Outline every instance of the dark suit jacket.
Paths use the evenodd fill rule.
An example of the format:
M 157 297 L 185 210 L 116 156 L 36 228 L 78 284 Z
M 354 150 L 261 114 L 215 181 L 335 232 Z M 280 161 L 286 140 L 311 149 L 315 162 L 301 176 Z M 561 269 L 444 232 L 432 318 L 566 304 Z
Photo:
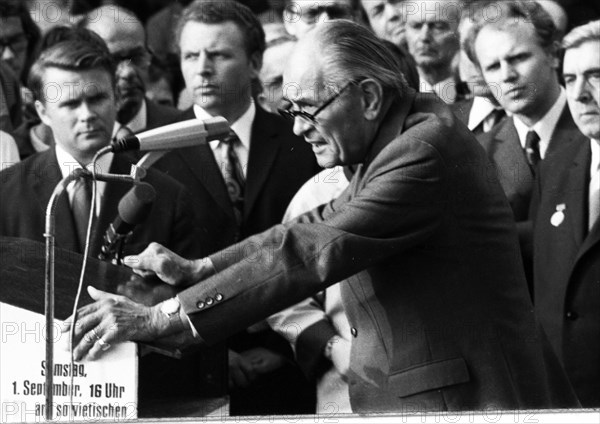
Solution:
M 600 220 L 588 234 L 588 190 L 590 178 L 589 171 L 591 154 L 589 145 L 590 141 L 582 135 L 580 139 L 560 151 L 550 159 L 543 162 L 534 200 L 537 209 L 534 235 L 535 309 L 552 344 L 562 361 L 583 407 L 600 407 Z M 557 211 L 557 205 L 564 205 L 564 219 L 556 226 L 551 224 L 551 218 Z
M 4 109 L 0 111 L 0 130 L 7 132 L 11 134 L 21 124 L 22 114 L 22 103 L 20 89 L 20 84 L 18 79 L 14 74 L 11 68 L 0 60 L 0 88 L 3 99 L 2 108 Z
M 211 256 L 217 274 L 178 294 L 183 306 L 203 340 L 211 344 L 247 325 L 342 280 L 342 299 L 352 330 L 352 348 L 349 379 L 351 406 L 355 412 L 384 411 L 501 408 L 542 408 L 578 405 L 557 359 L 536 322 L 520 263 L 517 238 L 511 212 L 499 184 L 490 184 L 484 173 L 489 159 L 465 126 L 458 122 L 448 108 L 431 95 L 420 95 L 404 90 L 401 100 L 392 105 L 363 163 L 358 168 L 347 190 L 337 199 L 302 216 L 289 224 L 279 225 Z
M 280 222 L 290 200 L 303 183 L 320 170 L 310 146 L 292 133 L 291 127 L 282 117 L 267 112 L 257 106 L 255 119 L 252 126 L 251 143 L 246 180 L 246 190 L 244 202 L 244 215 L 240 234 L 236 234 L 234 213 L 222 175 L 209 145 L 175 150 L 157 162 L 155 167 L 178 180 L 191 192 L 198 226 L 203 246 L 203 255 L 207 255 L 231 245 L 238 240 L 262 231 Z M 191 107 L 180 116 L 181 120 L 196 118 Z
M 45 211 L 50 197 L 55 187 L 62 177 L 56 158 L 54 148 L 44 152 L 38 153 L 8 169 L 0 172 L 0 235 L 25 238 L 44 242 Z M 146 221 L 135 228 L 131 240 L 125 245 L 125 254 L 139 253 L 153 240 L 185 255 L 197 255 L 199 251 L 197 241 L 191 233 L 193 226 L 193 216 L 189 201 L 189 195 L 179 183 L 155 170 L 149 170 L 144 181 L 149 183 L 155 188 L 157 195 L 152 211 Z M 103 236 L 108 226 L 116 218 L 119 201 L 132 186 L 128 184 L 116 183 L 108 183 L 105 190 L 103 203 L 92 234 L 90 250 L 90 255 L 95 257 L 100 251 Z M 67 195 L 64 192 L 59 200 L 56 212 L 56 245 L 79 253 L 83 251 L 78 241 L 74 222 Z M 115 155 L 110 169 L 110 173 L 129 174 L 130 162 L 121 155 Z
M 152 129 L 172 123 L 177 121 L 182 112 L 177 109 L 172 107 L 162 105 L 148 99 L 146 99 L 147 115 L 147 125 L 146 130 Z
M 490 157 L 500 183 L 510 203 L 517 223 L 528 219 L 534 176 L 527 161 L 524 150 L 520 143 L 517 131 L 512 118 L 508 118 L 489 132 L 478 136 L 480 142 Z M 546 157 L 552 156 L 556 150 L 570 143 L 581 135 L 571 116 L 569 109 L 566 105 L 557 123 L 546 152 Z
M 493 128 L 490 132 L 476 136 L 488 154 L 492 164 L 488 172 L 496 175 L 510 203 L 517 226 L 524 265 L 531 292 L 533 265 L 533 246 L 532 223 L 529 212 L 534 182 L 534 174 L 527 161 L 524 150 L 521 145 L 513 119 L 509 117 Z M 572 119 L 569 108 L 565 105 L 550 140 L 546 153 L 545 158 L 551 157 L 557 149 L 569 144 L 582 135 Z

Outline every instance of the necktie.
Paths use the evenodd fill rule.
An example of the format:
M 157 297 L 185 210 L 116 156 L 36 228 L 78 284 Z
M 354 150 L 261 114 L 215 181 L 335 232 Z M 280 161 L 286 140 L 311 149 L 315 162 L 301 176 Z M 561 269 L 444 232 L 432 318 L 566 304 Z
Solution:
M 83 252 L 85 245 L 85 241 L 87 233 L 87 227 L 90 215 L 90 207 L 92 191 L 91 181 L 84 178 L 79 178 L 75 184 L 72 202 L 72 209 L 81 251 Z
M 589 203 L 588 228 L 590 231 L 594 224 L 598 219 L 600 215 L 600 164 L 599 164 L 594 173 L 592 172 L 589 188 Z
M 229 135 L 221 141 L 223 145 L 222 153 L 223 173 L 224 179 L 233 208 L 238 226 L 238 231 L 242 222 L 245 185 L 245 178 L 240 161 L 235 149 L 241 142 L 235 133 L 232 130 Z
M 527 133 L 525 148 L 527 160 L 532 169 L 535 170 L 535 168 L 541 159 L 539 148 L 539 143 L 540 139 L 538 135 L 535 131 L 531 130 Z

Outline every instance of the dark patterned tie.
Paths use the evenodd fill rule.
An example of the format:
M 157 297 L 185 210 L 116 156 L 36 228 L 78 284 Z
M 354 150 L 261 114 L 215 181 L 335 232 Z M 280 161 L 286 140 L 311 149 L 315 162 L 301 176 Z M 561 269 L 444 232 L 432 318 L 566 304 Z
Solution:
M 221 141 L 223 144 L 222 156 L 223 168 L 223 174 L 228 193 L 232 203 L 238 226 L 238 230 L 241 225 L 243 216 L 243 208 L 245 188 L 245 179 L 242 167 L 238 156 L 235 149 L 241 142 L 235 133 L 232 130 L 227 137 Z
M 541 158 L 539 149 L 539 145 L 540 139 L 538 135 L 535 131 L 531 130 L 527 134 L 526 138 L 525 149 L 527 160 L 531 167 L 534 172 L 536 167 L 539 162 L 540 162 Z
M 72 210 L 75 222 L 81 253 L 84 250 L 88 223 L 90 215 L 90 211 L 92 192 L 92 183 L 90 179 L 81 178 L 76 181 L 73 194 L 72 205 Z

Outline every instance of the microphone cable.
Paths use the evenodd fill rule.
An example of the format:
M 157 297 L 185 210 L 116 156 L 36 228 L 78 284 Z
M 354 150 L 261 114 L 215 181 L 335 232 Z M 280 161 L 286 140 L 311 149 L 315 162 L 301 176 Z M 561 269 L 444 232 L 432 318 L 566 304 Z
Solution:
M 73 318 L 69 335 L 70 366 L 73 370 L 75 363 L 74 356 L 74 336 L 77 319 L 77 312 L 83 286 L 86 268 L 87 267 L 90 245 L 93 221 L 96 213 L 97 181 L 96 174 L 96 164 L 99 157 L 106 153 L 102 149 L 93 156 L 92 163 L 92 167 L 91 171 L 92 177 L 92 191 L 89 217 L 87 227 L 85 244 L 84 249 L 81 269 L 72 315 Z M 69 400 L 71 405 L 73 405 L 74 386 L 74 373 L 71 371 L 70 382 L 70 386 Z M 85 178 L 83 175 L 79 178 Z

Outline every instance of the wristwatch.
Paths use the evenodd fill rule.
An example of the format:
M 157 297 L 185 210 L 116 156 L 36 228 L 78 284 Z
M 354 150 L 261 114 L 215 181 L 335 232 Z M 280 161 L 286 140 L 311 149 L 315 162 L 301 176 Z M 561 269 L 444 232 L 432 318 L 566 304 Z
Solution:
M 170 320 L 175 317 L 179 318 L 179 313 L 181 306 L 178 297 L 173 297 L 161 303 L 160 307 L 160 311 Z

